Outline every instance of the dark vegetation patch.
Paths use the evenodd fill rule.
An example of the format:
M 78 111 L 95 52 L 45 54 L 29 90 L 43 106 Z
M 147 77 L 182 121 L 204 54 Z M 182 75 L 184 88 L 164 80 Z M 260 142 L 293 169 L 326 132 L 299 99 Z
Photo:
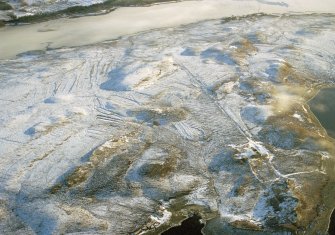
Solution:
M 1 1 L 0 2 L 0 10 L 11 10 L 12 9 L 11 5 L 8 4 L 8 3 Z
M 10 24 L 29 23 L 33 23 L 42 22 L 54 19 L 66 17 L 78 17 L 88 15 L 92 15 L 105 14 L 110 12 L 114 10 L 118 7 L 133 6 L 138 6 L 149 5 L 155 3 L 173 1 L 171 0 L 109 0 L 102 3 L 99 3 L 88 6 L 78 6 L 70 7 L 66 9 L 54 12 L 42 13 L 31 15 L 23 16 L 18 18 L 14 18 L 6 23 L 12 23 Z M 1 1 L 0 6 L 1 8 Z
M 331 216 L 330 221 L 329 227 L 328 231 L 329 235 L 335 235 L 335 209 L 334 209 Z

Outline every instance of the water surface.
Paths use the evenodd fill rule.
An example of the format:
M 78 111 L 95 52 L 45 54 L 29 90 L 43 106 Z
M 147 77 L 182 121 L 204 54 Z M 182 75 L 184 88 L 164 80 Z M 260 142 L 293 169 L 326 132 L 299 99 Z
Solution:
M 322 89 L 309 103 L 310 107 L 312 111 L 318 119 L 327 132 L 330 137 L 335 138 L 335 101 L 334 103 L 335 97 L 335 88 L 325 88 L 327 89 Z

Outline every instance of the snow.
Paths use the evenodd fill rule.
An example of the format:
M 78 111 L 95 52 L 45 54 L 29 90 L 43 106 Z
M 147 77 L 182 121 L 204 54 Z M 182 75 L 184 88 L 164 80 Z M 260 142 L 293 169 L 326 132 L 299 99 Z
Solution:
M 273 215 L 277 222 L 294 224 L 300 219 L 308 222 L 301 229 L 314 229 L 314 219 L 301 207 L 301 214 L 296 216 L 295 208 L 312 200 L 319 207 L 329 208 L 321 196 L 315 200 L 309 189 L 319 190 L 319 180 L 326 181 L 331 175 L 331 167 L 320 170 L 325 161 L 332 161 L 330 140 L 317 134 L 324 132 L 318 122 L 304 122 L 311 114 L 304 107 L 311 94 L 305 91 L 334 83 L 333 53 L 324 53 L 324 48 L 312 45 L 328 45 L 328 52 L 335 52 L 335 46 L 332 42 L 335 28 L 333 16 L 316 14 L 296 16 L 253 16 L 227 21 L 213 20 L 172 28 L 153 30 L 103 43 L 87 46 L 49 50 L 42 53 L 26 53 L 11 59 L 0 61 L 0 155 L 0 196 L 6 201 L 5 210 L 22 223 L 25 230 L 41 234 L 84 232 L 88 234 L 144 231 L 150 219 L 159 222 L 153 226 L 169 225 L 171 216 L 183 210 L 191 214 L 190 205 L 196 206 L 205 220 L 216 214 L 230 222 L 241 220 L 257 221 L 263 226 L 268 226 L 267 215 Z M 271 80 L 267 72 L 271 65 L 285 62 L 295 69 L 286 71 L 293 78 L 284 80 L 277 66 Z M 313 28 L 316 23 L 319 27 L 305 38 L 295 32 L 305 28 Z M 284 197 L 277 209 L 267 203 L 277 195 Z M 167 205 L 160 216 L 156 213 L 162 201 Z M 3 223 L 1 228 L 12 229 L 11 224 Z M 315 147 L 306 150 L 311 140 Z M 306 177 L 319 176 L 315 182 Z M 22 32 L 36 25 L 22 27 Z M 271 5 L 268 7 L 286 7 L 279 5 Z M 239 1 L 232 9 L 243 3 Z M 255 4 L 250 0 L 245 4 Z M 303 122 L 295 114 L 301 115 Z M 308 183 L 308 188 L 300 186 Z
M 122 36 L 158 28 L 173 27 L 185 24 L 193 23 L 210 19 L 219 19 L 223 17 L 240 16 L 257 13 L 277 14 L 288 13 L 335 13 L 335 2 L 331 0 L 316 1 L 312 0 L 284 0 L 280 2 L 255 0 L 249 1 L 219 0 L 203 0 L 201 1 L 187 1 L 154 5 L 150 7 L 128 7 L 120 8 L 106 15 L 67 19 L 60 19 L 36 24 L 17 27 L 6 27 L 0 30 L 0 59 L 12 58 L 16 55 L 20 53 L 32 50 L 44 50 L 47 48 L 59 48 L 67 46 L 74 46 L 87 45 L 114 39 Z M 178 11 L 178 17 L 175 15 Z

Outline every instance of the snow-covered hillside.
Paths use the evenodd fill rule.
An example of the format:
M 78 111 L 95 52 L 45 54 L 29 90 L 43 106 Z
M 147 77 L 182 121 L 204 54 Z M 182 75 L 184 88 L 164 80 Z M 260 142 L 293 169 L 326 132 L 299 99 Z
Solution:
M 219 234 L 229 226 L 246 229 L 272 231 L 306 231 L 311 234 L 326 232 L 330 213 L 334 206 L 328 195 L 334 194 L 334 143 L 310 112 L 306 103 L 319 88 L 334 85 L 335 19 L 333 15 L 311 15 L 294 16 L 258 15 L 209 21 L 173 28 L 154 30 L 90 46 L 25 52 L 13 59 L 0 61 L 0 215 L 0 230 L 7 234 L 62 234 L 66 233 L 87 234 L 140 234 L 148 230 L 155 235 L 194 213 L 199 214 L 207 223 L 204 230 L 207 234 Z

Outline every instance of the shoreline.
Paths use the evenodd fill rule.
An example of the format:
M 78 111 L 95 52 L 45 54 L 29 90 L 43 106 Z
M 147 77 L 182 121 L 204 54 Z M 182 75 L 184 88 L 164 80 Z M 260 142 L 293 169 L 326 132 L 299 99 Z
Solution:
M 121 7 L 107 14 L 94 16 L 87 16 L 76 18 L 63 18 L 29 25 L 7 26 L 0 29 L 0 59 L 10 59 L 21 53 L 34 50 L 44 50 L 48 48 L 73 47 L 88 45 L 118 38 L 122 36 L 134 34 L 144 31 L 161 28 L 175 27 L 206 20 L 217 19 L 234 16 L 241 16 L 258 13 L 273 14 L 296 13 L 335 13 L 335 2 L 330 0 L 324 0 L 323 4 L 312 1 L 308 2 L 301 0 L 286 0 L 282 2 L 288 5 L 277 5 L 257 1 L 211 0 L 204 0 L 200 1 L 189 1 L 158 4 L 154 4 L 150 6 L 134 7 Z
M 114 4 L 107 1 L 101 3 L 97 3 L 90 5 L 84 5 L 70 6 L 70 7 L 54 11 L 43 11 L 30 14 L 29 13 L 19 16 L 13 14 L 13 18 L 5 20 L 2 20 L 5 25 L 12 26 L 40 23 L 63 18 L 67 18 L 69 19 L 74 18 L 78 18 L 88 16 L 93 16 L 106 15 L 119 8 L 128 7 L 149 7 L 153 5 L 168 3 L 174 3 L 179 2 L 184 0 L 149 0 L 149 3 L 137 2 L 121 4 L 119 3 Z

